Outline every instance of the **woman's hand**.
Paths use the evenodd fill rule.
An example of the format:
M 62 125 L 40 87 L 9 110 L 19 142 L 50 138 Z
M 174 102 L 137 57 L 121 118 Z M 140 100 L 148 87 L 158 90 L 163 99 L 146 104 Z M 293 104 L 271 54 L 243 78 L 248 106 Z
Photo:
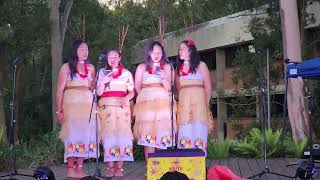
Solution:
M 105 76 L 102 80 L 101 82 L 102 84 L 106 84 L 110 82 L 112 78 L 112 75 L 108 75 L 110 76 Z
M 64 122 L 64 116 L 63 112 L 57 112 L 57 117 L 58 121 L 60 124 L 61 126 Z
M 162 80 L 166 80 L 167 78 L 167 76 L 165 71 L 160 71 L 159 76 L 160 74 L 160 79 Z
M 127 105 L 128 100 L 129 102 L 129 97 L 127 96 L 120 98 L 119 102 L 120 101 L 119 103 L 121 108 L 122 108 Z
M 159 74 L 162 81 L 162 83 L 164 87 L 167 91 L 171 91 L 171 80 L 172 76 L 171 78 L 172 75 L 171 74 L 170 65 L 166 64 L 163 70 L 159 72 L 161 73 Z

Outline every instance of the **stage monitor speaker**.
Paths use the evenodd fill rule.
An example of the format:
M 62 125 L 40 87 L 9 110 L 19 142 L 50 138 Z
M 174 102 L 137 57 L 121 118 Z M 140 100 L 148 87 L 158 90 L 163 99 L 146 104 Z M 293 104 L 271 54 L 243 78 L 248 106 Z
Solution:
M 148 165 L 147 174 L 147 180 L 159 180 L 164 174 L 168 172 L 172 172 L 176 171 L 185 174 L 189 179 L 198 180 L 202 180 L 206 179 L 206 169 L 205 153 L 200 150 L 195 150 L 191 149 L 189 150 L 183 149 L 185 150 L 176 150 L 162 151 L 158 151 L 154 153 L 149 153 Z
M 320 144 L 312 144 L 312 155 L 314 160 L 320 160 Z M 311 153 L 310 154 L 310 149 L 307 147 L 304 151 L 303 155 L 305 156 L 302 158 L 308 159 L 310 157 Z

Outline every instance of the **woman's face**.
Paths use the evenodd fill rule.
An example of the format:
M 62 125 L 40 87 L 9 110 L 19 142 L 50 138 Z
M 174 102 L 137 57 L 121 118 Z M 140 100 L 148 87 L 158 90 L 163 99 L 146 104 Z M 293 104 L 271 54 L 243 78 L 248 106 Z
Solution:
M 87 60 L 88 56 L 88 47 L 86 43 L 82 43 L 82 45 L 81 43 L 77 50 L 77 54 L 79 62 L 80 61 Z
M 114 51 L 110 51 L 112 52 L 109 52 L 107 59 L 108 63 L 111 68 L 114 68 L 118 67 L 119 62 L 121 58 L 120 57 L 118 53 L 119 52 Z
M 181 60 L 185 60 L 189 61 L 190 59 L 190 52 L 186 44 L 185 43 L 181 43 L 179 47 L 179 55 Z
M 161 47 L 159 45 L 155 45 L 153 48 L 152 52 L 151 53 L 151 58 L 153 62 L 153 63 L 157 63 L 161 61 L 163 53 Z

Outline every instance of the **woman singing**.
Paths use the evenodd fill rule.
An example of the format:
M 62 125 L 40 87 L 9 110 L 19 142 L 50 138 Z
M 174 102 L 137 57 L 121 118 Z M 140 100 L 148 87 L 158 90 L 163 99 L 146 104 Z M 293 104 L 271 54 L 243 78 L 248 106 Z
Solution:
M 144 145 L 145 158 L 147 162 L 148 154 L 154 152 L 155 148 L 164 149 L 172 145 L 171 128 L 171 95 L 170 97 L 172 73 L 170 65 L 166 63 L 166 57 L 162 45 L 157 41 L 151 42 L 146 51 L 145 62 L 137 67 L 135 78 L 135 88 L 138 94 L 135 106 L 135 118 L 134 133 L 139 145 Z
M 133 137 L 131 129 L 131 114 L 129 101 L 134 97 L 134 84 L 132 74 L 120 64 L 121 56 L 118 50 L 112 49 L 106 53 L 107 62 L 107 66 L 99 71 L 98 89 L 97 94 L 100 98 L 98 103 L 99 107 L 99 118 L 101 127 L 100 132 L 104 149 L 104 161 L 108 162 L 107 173 L 107 177 L 118 176 L 123 176 L 123 161 L 133 161 L 133 154 L 132 143 Z M 117 161 L 117 166 L 115 170 L 113 161 Z

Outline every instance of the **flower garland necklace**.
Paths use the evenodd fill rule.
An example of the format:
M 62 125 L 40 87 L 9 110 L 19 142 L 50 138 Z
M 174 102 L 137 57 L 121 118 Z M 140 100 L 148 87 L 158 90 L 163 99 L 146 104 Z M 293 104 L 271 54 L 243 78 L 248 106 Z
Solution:
M 147 70 L 149 74 L 153 74 L 153 68 L 151 67 L 150 66 Z M 164 68 L 164 66 L 165 64 L 161 62 L 159 63 L 158 64 L 160 64 L 160 70 L 163 70 Z M 153 63 L 153 65 L 155 65 L 158 63 Z
M 118 70 L 116 74 L 112 74 L 112 77 L 115 79 L 119 77 L 120 76 L 121 76 L 123 70 L 123 66 L 119 64 L 117 68 L 118 68 Z
M 87 78 L 89 73 L 88 64 L 84 63 L 83 64 L 84 70 L 84 74 L 81 74 L 77 65 L 76 66 L 77 74 L 78 74 L 80 78 L 84 79 Z
M 184 63 L 182 64 L 181 65 L 179 71 L 181 76 L 187 76 L 190 72 L 191 74 L 191 67 L 189 67 L 188 72 L 185 72 L 183 71 L 185 63 Z

